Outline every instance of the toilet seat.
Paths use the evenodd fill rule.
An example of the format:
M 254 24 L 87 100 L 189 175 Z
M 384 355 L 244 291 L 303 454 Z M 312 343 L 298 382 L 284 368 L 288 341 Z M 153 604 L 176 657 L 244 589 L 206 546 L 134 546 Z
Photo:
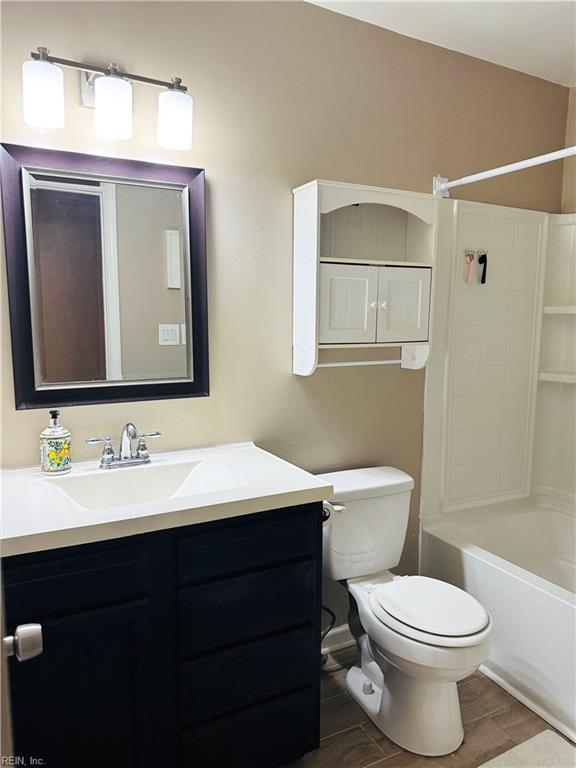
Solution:
M 371 590 L 369 602 L 373 614 L 380 622 L 401 635 L 426 644 L 445 647 L 465 647 L 479 644 L 489 635 L 491 628 L 490 617 L 477 600 L 459 588 L 439 580 L 417 576 L 397 577 Z

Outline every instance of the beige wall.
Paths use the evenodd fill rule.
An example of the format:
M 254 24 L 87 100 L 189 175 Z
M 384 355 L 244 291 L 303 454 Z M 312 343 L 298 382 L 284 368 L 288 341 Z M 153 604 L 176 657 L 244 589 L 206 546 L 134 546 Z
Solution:
M 419 479 L 424 373 L 388 368 L 322 370 L 307 380 L 291 375 L 291 188 L 316 177 L 429 192 L 434 172 L 453 177 L 557 149 L 564 142 L 568 89 L 414 40 L 306 4 L 294 3 L 182 3 L 172 10 L 170 3 L 62 3 L 3 3 L 4 140 L 207 168 L 211 381 L 211 398 L 63 408 L 63 421 L 73 432 L 75 459 L 97 456 L 83 444 L 85 436 L 116 433 L 129 418 L 143 429 L 160 429 L 164 436 L 155 448 L 181 448 L 194 444 L 250 439 L 307 469 L 319 470 L 384 463 L 399 466 Z M 134 86 L 134 139 L 115 143 L 97 139 L 92 132 L 92 112 L 79 108 L 77 73 L 66 71 L 67 125 L 62 131 L 42 132 L 23 125 L 20 110 L 20 65 L 37 45 L 46 45 L 60 56 L 104 63 L 114 59 L 129 70 L 164 78 L 180 75 L 196 99 L 194 150 L 181 153 L 160 150 L 155 144 L 155 89 Z M 460 190 L 465 198 L 559 212 L 561 203 L 562 167 L 558 162 Z M 37 461 L 37 436 L 47 420 L 45 411 L 14 412 L 6 305 L 3 309 L 2 397 L 3 463 L 9 466 Z M 403 568 L 416 569 L 417 521 L 415 502 Z
M 576 157 L 572 157 L 564 161 L 563 189 L 562 194 L 562 213 L 576 213 Z M 566 123 L 565 146 L 572 146 L 576 145 L 576 87 L 572 87 L 570 90 L 568 114 Z

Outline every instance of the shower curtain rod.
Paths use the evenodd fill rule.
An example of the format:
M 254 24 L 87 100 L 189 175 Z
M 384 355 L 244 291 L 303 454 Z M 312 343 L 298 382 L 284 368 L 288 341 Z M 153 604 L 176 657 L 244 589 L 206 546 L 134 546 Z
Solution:
M 433 194 L 442 197 L 449 197 L 449 191 L 451 188 L 476 182 L 535 166 L 576 155 L 576 146 L 572 146 L 566 148 L 542 155 L 467 176 L 451 181 L 444 177 L 437 175 L 433 177 Z

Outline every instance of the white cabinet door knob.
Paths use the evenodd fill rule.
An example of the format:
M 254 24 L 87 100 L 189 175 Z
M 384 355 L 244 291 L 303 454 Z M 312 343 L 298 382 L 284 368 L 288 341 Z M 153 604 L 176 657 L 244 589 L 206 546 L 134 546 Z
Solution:
M 370 303 L 370 307 L 375 310 L 378 306 L 378 302 L 376 301 L 374 301 Z
M 13 635 L 7 636 L 3 638 L 3 644 L 5 652 L 7 656 L 15 656 L 20 661 L 26 661 L 35 657 L 41 654 L 43 650 L 42 626 L 37 623 L 20 624 L 16 629 Z
M 386 310 L 387 308 L 387 301 L 383 301 L 381 304 L 381 308 L 382 310 Z

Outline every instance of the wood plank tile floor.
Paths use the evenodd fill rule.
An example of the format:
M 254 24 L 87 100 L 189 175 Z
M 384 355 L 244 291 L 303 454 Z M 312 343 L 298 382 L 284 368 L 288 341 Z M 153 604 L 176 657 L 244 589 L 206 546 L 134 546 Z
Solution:
M 519 744 L 551 726 L 486 677 L 479 672 L 459 684 L 460 698 L 465 735 L 464 742 L 457 751 L 444 757 L 426 758 L 403 750 L 387 739 L 370 721 L 345 691 L 346 670 L 356 661 L 355 649 L 330 657 L 322 673 L 321 740 L 319 749 L 292 764 L 288 768 L 400 768 L 474 768 Z

